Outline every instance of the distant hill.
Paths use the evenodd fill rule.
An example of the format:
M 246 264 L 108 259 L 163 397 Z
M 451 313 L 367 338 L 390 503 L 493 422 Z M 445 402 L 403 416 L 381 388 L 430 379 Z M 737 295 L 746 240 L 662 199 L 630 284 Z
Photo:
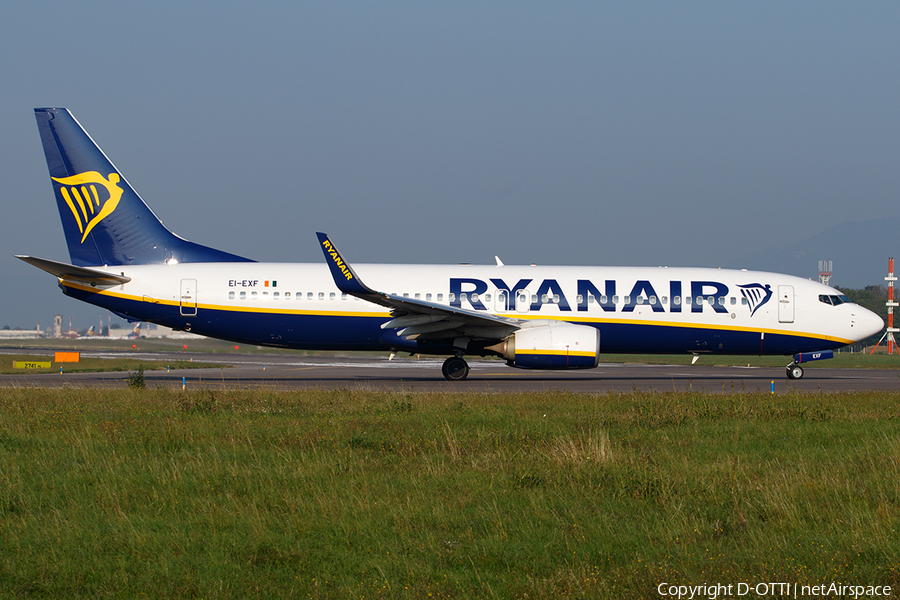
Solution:
M 829 284 L 854 289 L 860 289 L 866 286 L 883 284 L 887 271 L 887 260 L 891 255 L 898 259 L 895 271 L 900 271 L 900 216 L 868 221 L 852 221 L 839 224 L 817 235 L 782 249 L 767 249 L 728 264 L 728 268 L 742 268 L 785 273 L 807 278 L 818 279 L 818 260 L 833 260 L 833 275 Z

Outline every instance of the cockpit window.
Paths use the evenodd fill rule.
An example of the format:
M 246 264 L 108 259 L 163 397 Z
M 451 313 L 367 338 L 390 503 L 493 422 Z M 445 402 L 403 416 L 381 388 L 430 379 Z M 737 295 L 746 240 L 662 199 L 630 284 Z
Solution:
M 836 306 L 840 305 L 844 303 L 849 303 L 850 301 L 848 297 L 842 294 L 840 295 L 819 295 L 819 301 L 826 304 L 830 304 Z

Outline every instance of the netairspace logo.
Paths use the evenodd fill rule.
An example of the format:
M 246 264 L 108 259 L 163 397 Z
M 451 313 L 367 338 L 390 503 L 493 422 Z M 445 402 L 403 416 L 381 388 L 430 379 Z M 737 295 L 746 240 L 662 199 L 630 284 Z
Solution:
M 722 598 L 747 597 L 745 598 L 782 597 L 796 598 L 829 596 L 834 597 L 844 597 L 853 599 L 892 596 L 892 586 L 853 585 L 833 582 L 829 584 L 809 585 L 785 582 L 772 582 L 723 584 L 682 585 L 663 582 L 658 585 L 657 592 L 660 597 L 691 600 L 696 599 L 716 600 Z

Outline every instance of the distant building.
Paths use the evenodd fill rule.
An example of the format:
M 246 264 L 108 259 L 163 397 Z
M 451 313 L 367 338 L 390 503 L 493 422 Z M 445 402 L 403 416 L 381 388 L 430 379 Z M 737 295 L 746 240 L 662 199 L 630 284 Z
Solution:
M 114 339 L 162 338 L 175 339 L 199 339 L 205 337 L 195 334 L 181 331 L 177 331 L 167 327 L 143 323 L 137 323 L 133 329 L 109 329 L 109 338 Z
M 0 339 L 36 339 L 44 337 L 43 333 L 41 331 L 34 329 L 28 330 L 0 330 Z

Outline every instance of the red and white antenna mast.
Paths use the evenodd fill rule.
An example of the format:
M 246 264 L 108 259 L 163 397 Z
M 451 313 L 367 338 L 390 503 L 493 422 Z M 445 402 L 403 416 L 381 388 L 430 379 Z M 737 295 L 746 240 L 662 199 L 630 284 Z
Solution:
M 832 261 L 826 260 L 822 260 L 818 262 L 819 266 L 819 281 L 825 285 L 829 285 L 830 278 L 832 275 Z
M 886 303 L 888 315 L 888 321 L 886 333 L 888 342 L 888 354 L 893 354 L 896 344 L 894 334 L 900 330 L 894 327 L 893 318 L 893 311 L 895 306 L 898 306 L 898 303 L 894 301 L 894 282 L 898 280 L 894 275 L 894 260 L 892 256 L 889 260 L 889 271 L 888 276 L 884 278 L 888 283 L 888 299 Z M 900 348 L 897 353 L 900 354 Z
M 897 345 L 894 334 L 900 332 L 900 329 L 894 327 L 893 318 L 893 308 L 899 305 L 894 300 L 894 282 L 898 280 L 894 273 L 894 260 L 892 256 L 889 260 L 889 271 L 888 276 L 884 278 L 888 283 L 888 298 L 886 303 L 888 315 L 888 320 L 886 332 L 875 346 L 870 354 L 872 354 L 881 342 L 887 339 L 888 353 L 890 355 L 894 353 L 896 347 L 899 355 L 900 349 Z

